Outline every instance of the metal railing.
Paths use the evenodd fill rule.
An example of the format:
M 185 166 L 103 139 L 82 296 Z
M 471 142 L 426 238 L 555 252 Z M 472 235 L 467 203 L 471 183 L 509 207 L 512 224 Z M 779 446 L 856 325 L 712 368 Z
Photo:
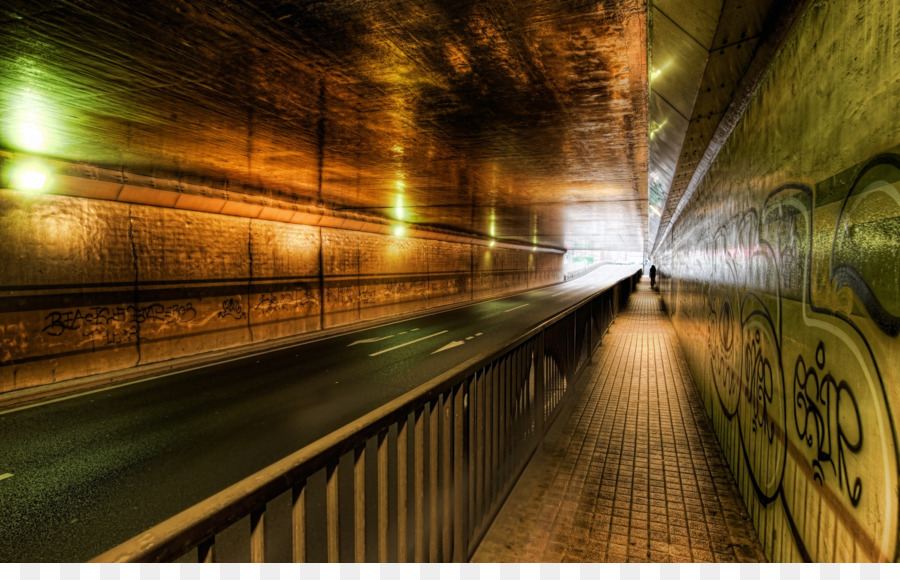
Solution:
M 94 562 L 172 561 L 180 558 L 211 563 L 219 558 L 253 562 L 274 561 L 467 561 L 473 552 L 593 353 L 639 280 L 638 271 L 536 327 L 503 348 L 468 361 L 217 494 L 95 558 Z M 223 541 L 228 533 L 237 540 Z M 234 526 L 249 519 L 249 526 Z

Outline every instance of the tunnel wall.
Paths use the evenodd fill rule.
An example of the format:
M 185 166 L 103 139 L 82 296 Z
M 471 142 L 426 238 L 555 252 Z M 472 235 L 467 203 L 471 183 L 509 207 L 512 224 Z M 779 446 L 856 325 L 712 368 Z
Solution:
M 0 393 L 230 347 L 527 289 L 562 280 L 563 255 L 418 238 L 401 238 L 376 234 L 75 197 L 0 193 Z
M 813 2 L 787 42 L 748 109 L 674 227 L 663 251 L 655 256 L 662 276 L 662 293 L 698 387 L 770 561 L 865 561 L 898 559 L 898 423 L 900 419 L 900 165 L 900 114 L 900 19 L 893 1 Z

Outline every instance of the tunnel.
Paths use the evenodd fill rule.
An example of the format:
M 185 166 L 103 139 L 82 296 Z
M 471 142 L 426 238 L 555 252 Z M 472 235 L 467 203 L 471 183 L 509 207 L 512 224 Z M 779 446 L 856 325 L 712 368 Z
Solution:
M 272 384 L 300 380 L 305 373 L 330 372 L 328 386 L 297 399 L 304 422 L 327 415 L 342 429 L 366 421 L 373 430 L 362 443 L 333 445 L 363 463 L 328 462 L 309 450 L 333 428 L 310 434 L 304 456 L 344 489 L 377 472 L 391 511 L 423 484 L 426 521 L 385 512 L 361 499 L 352 514 L 388 519 L 394 539 L 380 544 L 369 528 L 304 540 L 330 560 L 471 559 L 513 486 L 575 384 L 604 366 L 617 335 L 670 324 L 680 363 L 658 363 L 687 386 L 737 497 L 734 510 L 754 534 L 745 558 L 786 562 L 897 562 L 900 558 L 900 391 L 900 3 L 896 0 L 625 0 L 447 1 L 167 0 L 159 2 L 6 0 L 0 9 L 0 497 L 25 506 L 18 490 L 43 460 L 41 437 L 67 433 L 50 454 L 78 474 L 100 458 L 63 462 L 65 441 L 129 447 L 124 422 L 148 431 L 175 415 L 200 415 L 211 400 L 238 405 L 227 385 L 249 376 L 240 392 L 276 408 L 288 405 L 252 385 L 254 374 L 298 343 L 324 345 L 300 368 L 273 371 Z M 363 377 L 380 386 L 359 397 L 342 391 L 344 355 L 363 347 L 374 362 L 422 348 L 432 357 L 460 354 L 471 375 L 428 365 L 411 375 L 400 361 Z M 66 527 L 83 516 L 34 507 L 56 530 L 45 552 L 10 540 L 0 560 L 88 560 L 150 527 L 126 528 L 79 552 L 65 552 Z M 492 488 L 478 483 L 490 465 L 491 404 L 504 404 L 507 451 L 519 459 Z M 74 401 L 98 400 L 120 396 L 118 410 L 86 431 L 69 433 L 60 425 Z M 176 410 L 143 420 L 139 412 L 174 396 L 154 391 L 153 376 L 192 398 Z M 273 418 L 266 427 L 283 441 L 252 470 L 277 465 L 299 447 Z M 523 296 L 556 298 L 575 285 L 584 292 L 541 318 Z M 323 515 L 338 521 L 338 492 L 309 490 Z M 449 389 L 420 409 L 407 406 L 407 393 L 437 389 L 438 377 Z M 606 559 L 652 560 L 650 533 L 641 551 L 601 551 Z M 264 553 L 257 531 L 264 511 L 249 509 L 251 557 Z M 28 492 L 64 505 L 70 490 L 43 484 Z M 453 335 L 460 313 L 474 311 L 485 327 Z M 663 552 L 673 561 L 718 557 L 710 550 Z M 523 338 L 492 317 L 502 314 L 535 330 Z M 237 435 L 223 435 L 235 457 L 252 455 Z M 196 463 L 216 472 L 222 461 L 196 451 Z M 390 427 L 365 413 L 392 405 Z M 627 322 L 646 303 L 655 323 Z M 6 532 L 32 516 L 9 509 Z M 178 510 L 222 490 L 211 483 Z M 505 346 L 478 346 L 506 327 Z M 213 552 L 206 539 L 190 546 L 201 560 Z M 479 389 L 503 376 L 496 401 Z M 419 553 L 416 525 L 434 525 Z M 198 368 L 208 384 L 176 379 Z M 242 423 L 237 409 L 214 420 Z M 306 487 L 293 482 L 294 503 Z M 113 501 L 91 487 L 97 503 Z M 500 358 L 475 361 L 488 350 Z M 465 499 L 467 514 L 452 511 Z

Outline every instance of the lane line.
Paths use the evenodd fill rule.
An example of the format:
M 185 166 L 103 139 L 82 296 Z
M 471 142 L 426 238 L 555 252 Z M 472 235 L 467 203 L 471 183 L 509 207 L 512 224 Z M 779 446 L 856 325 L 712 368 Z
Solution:
M 347 345 L 348 347 L 360 344 L 365 344 L 372 343 L 388 339 L 393 337 L 395 335 L 391 335 L 387 336 L 374 338 L 371 338 L 358 340 L 352 343 Z
M 375 353 L 369 354 L 370 357 L 378 356 L 385 353 L 392 351 L 396 349 L 402 348 L 421 341 L 449 332 L 445 330 L 434 334 L 416 339 L 402 344 L 391 347 Z
M 565 293 L 566 292 L 561 292 L 551 295 L 551 297 L 555 297 Z
M 0 481 L 13 477 L 14 474 L 10 473 L 5 473 L 1 475 L 0 476 Z
M 530 305 L 526 303 L 521 305 L 504 311 L 505 312 L 510 312 L 518 309 Z

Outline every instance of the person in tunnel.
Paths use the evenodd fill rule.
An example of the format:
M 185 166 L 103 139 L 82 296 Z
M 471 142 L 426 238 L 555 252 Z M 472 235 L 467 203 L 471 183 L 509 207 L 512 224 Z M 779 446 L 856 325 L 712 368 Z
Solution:
M 652 263 L 649 272 L 651 287 L 651 289 L 653 289 L 655 285 L 656 271 L 656 267 Z

